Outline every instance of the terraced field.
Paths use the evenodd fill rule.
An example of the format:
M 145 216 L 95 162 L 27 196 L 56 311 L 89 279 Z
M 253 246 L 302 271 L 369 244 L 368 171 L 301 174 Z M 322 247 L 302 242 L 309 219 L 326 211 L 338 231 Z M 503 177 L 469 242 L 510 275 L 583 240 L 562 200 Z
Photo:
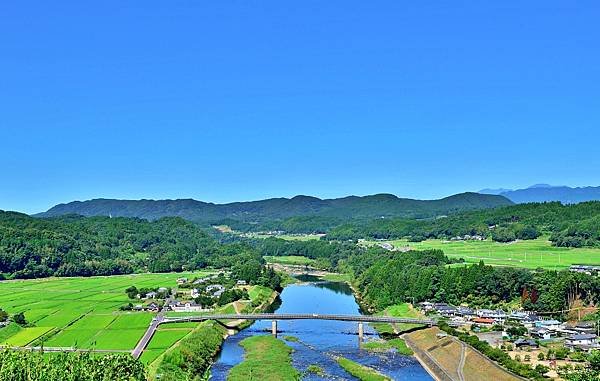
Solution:
M 88 349 L 132 350 L 147 328 L 152 318 L 152 314 L 145 312 L 119 312 L 119 307 L 130 302 L 124 291 L 128 286 L 145 287 L 172 287 L 176 285 L 176 279 L 183 276 L 190 278 L 208 273 L 190 273 L 143 274 L 103 277 L 77 278 L 52 278 L 32 280 L 6 281 L 0 282 L 0 307 L 10 314 L 23 312 L 31 327 L 21 328 L 15 325 L 0 329 L 0 345 L 23 346 L 43 343 L 46 347 L 72 347 Z M 158 347 L 151 348 L 152 351 L 165 350 L 161 347 L 179 338 L 191 328 L 185 328 L 169 335 L 174 338 L 169 341 L 161 336 L 170 336 L 164 333 L 159 336 Z

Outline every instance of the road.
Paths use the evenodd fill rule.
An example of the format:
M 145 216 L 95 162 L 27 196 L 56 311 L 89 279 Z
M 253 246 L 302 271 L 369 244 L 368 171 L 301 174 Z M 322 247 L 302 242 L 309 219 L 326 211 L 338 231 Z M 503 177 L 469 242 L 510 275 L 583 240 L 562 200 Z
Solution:
M 153 320 L 145 333 L 131 353 L 134 358 L 138 359 L 150 341 L 159 325 L 165 322 L 165 316 L 166 308 L 171 302 L 172 296 L 165 300 L 163 307 Z

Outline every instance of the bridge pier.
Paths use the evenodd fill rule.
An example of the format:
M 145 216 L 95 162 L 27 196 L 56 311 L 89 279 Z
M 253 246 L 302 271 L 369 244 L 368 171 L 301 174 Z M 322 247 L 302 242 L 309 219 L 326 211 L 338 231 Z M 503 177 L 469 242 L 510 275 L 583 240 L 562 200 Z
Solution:
M 364 327 L 363 322 L 359 322 L 358 325 L 358 332 L 359 342 L 361 342 L 363 341 L 364 333 Z
M 272 320 L 271 331 L 273 336 L 277 337 L 277 320 Z

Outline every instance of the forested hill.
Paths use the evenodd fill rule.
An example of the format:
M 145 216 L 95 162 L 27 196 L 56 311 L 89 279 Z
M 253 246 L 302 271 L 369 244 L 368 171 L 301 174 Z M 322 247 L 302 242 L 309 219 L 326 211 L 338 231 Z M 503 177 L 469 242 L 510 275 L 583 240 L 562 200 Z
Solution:
M 570 205 L 563 205 L 559 202 L 522 204 L 499 208 L 458 213 L 446 218 L 439 218 L 434 220 L 384 219 L 348 223 L 334 227 L 327 232 L 327 238 L 331 240 L 384 239 L 392 239 L 407 238 L 413 241 L 419 241 L 431 238 L 450 239 L 454 237 L 466 235 L 488 237 L 500 242 L 509 242 L 518 239 L 535 239 L 541 234 L 549 234 L 554 245 L 567 247 L 600 246 L 600 201 L 594 201 Z
M 420 218 L 428 218 L 462 211 L 475 210 L 511 205 L 513 203 L 503 196 L 472 193 L 463 193 L 437 200 L 417 200 L 402 198 L 389 194 L 380 194 L 360 197 L 355 196 L 333 199 L 323 199 L 307 196 L 298 196 L 291 198 L 277 198 L 258 201 L 217 204 L 203 202 L 190 199 L 168 200 L 130 200 L 98 199 L 60 204 L 36 216 L 49 217 L 71 214 L 90 216 L 136 217 L 152 220 L 167 216 L 178 216 L 194 222 L 212 222 L 227 219 L 253 222 L 287 218 L 297 216 L 319 216 L 346 219 L 365 219 L 385 217 Z
M 260 260 L 260 255 L 245 247 L 237 245 L 220 245 L 195 224 L 177 217 L 166 217 L 152 222 L 134 218 L 85 217 L 73 215 L 46 219 L 34 218 L 20 213 L 0 211 L 0 278 L 35 278 L 51 276 L 75 276 L 110 275 L 149 271 L 156 272 L 191 270 L 209 266 L 220 267 Z

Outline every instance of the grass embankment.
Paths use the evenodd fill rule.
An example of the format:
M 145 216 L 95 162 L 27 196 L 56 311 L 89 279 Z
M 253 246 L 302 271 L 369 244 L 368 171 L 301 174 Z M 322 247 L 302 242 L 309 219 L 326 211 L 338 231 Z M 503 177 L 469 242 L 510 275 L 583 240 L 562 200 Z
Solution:
M 389 381 L 392 380 L 388 377 L 383 375 L 374 369 L 365 366 L 343 357 L 338 357 L 336 360 L 337 362 L 342 368 L 355 377 L 359 378 L 362 381 Z
M 403 339 L 394 336 L 419 328 L 422 325 L 412 324 L 407 324 L 401 323 L 392 325 L 387 323 L 370 323 L 384 339 L 370 342 L 363 344 L 364 349 L 372 351 L 384 351 L 394 349 L 400 354 L 409 355 L 413 355 L 413 351 L 407 346 Z M 388 307 L 383 311 L 376 314 L 379 316 L 403 317 L 418 318 L 422 316 L 408 303 L 401 304 L 393 305 Z
M 462 258 L 468 263 L 477 263 L 482 260 L 487 264 L 529 268 L 536 268 L 559 269 L 566 268 L 573 264 L 600 264 L 600 248 L 568 248 L 554 247 L 546 236 L 534 240 L 518 241 L 510 243 L 499 243 L 491 240 L 481 241 L 459 241 L 427 240 L 422 242 L 414 243 L 403 240 L 388 241 L 395 247 L 408 247 L 419 250 L 428 249 L 442 249 L 447 256 L 455 258 Z
M 163 355 L 162 360 L 159 364 L 154 376 L 157 380 L 160 374 L 160 380 L 197 380 L 207 376 L 210 367 L 214 359 L 217 355 L 224 340 L 225 333 L 225 329 L 217 323 L 213 321 L 207 321 L 202 323 L 189 335 L 184 338 L 174 347 Z
M 515 381 L 520 379 L 499 367 L 491 360 L 475 351 L 470 347 L 462 343 L 458 340 L 450 336 L 438 337 L 438 334 L 443 332 L 436 327 L 434 327 L 410 333 L 406 335 L 407 339 L 417 348 L 417 353 L 418 357 L 427 356 L 434 359 L 436 364 L 442 368 L 446 373 L 453 377 L 459 378 L 459 368 L 464 349 L 465 361 L 462 370 L 465 379 L 479 380 L 486 379 L 498 381 Z M 426 358 L 421 360 L 428 362 Z
M 230 381 L 243 381 L 252 380 L 295 381 L 300 379 L 300 374 L 291 364 L 291 357 L 292 349 L 281 341 L 271 336 L 262 335 L 247 338 L 240 342 L 245 351 L 244 361 L 232 368 L 227 379 Z

